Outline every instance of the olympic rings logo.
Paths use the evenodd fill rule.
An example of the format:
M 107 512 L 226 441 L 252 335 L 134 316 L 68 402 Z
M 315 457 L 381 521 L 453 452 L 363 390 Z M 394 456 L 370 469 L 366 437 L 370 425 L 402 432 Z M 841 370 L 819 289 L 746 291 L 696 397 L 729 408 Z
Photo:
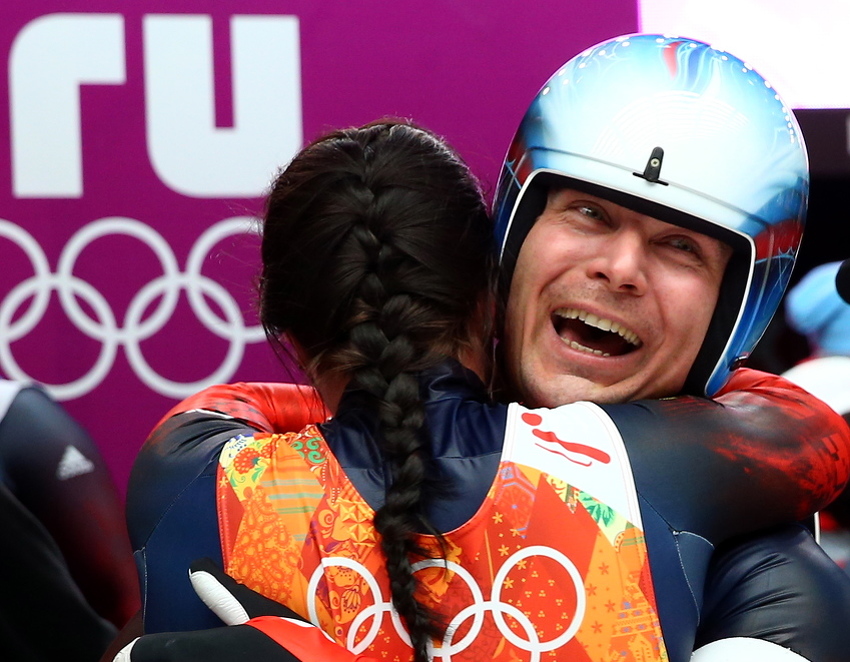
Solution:
M 234 217 L 220 221 L 206 230 L 192 246 L 185 269 L 181 271 L 170 245 L 159 233 L 140 221 L 123 217 L 107 217 L 83 226 L 71 238 L 62 251 L 55 273 L 51 272 L 47 258 L 37 241 L 19 226 L 0 218 L 0 238 L 12 241 L 24 252 L 32 267 L 33 275 L 17 284 L 0 303 L 0 366 L 9 379 L 37 382 L 20 367 L 12 352 L 11 344 L 29 334 L 44 317 L 52 292 L 56 292 L 65 314 L 78 330 L 101 343 L 99 356 L 89 371 L 78 379 L 62 384 L 44 384 L 59 401 L 78 398 L 94 390 L 111 371 L 119 346 L 123 349 L 134 372 L 149 388 L 167 397 L 183 398 L 210 384 L 228 381 L 241 363 L 246 344 L 265 341 L 261 325 L 247 326 L 237 302 L 222 284 L 200 273 L 204 262 L 218 242 L 228 237 L 253 232 L 254 218 Z M 159 332 L 172 316 L 177 306 L 181 291 L 185 291 L 193 313 L 207 330 L 230 343 L 223 361 L 207 378 L 193 382 L 180 382 L 167 379 L 155 371 L 142 354 L 140 343 Z M 162 274 L 149 282 L 135 294 L 120 325 L 107 299 L 94 286 L 74 274 L 76 263 L 83 250 L 97 240 L 108 235 L 125 235 L 144 243 L 159 260 Z M 223 319 L 211 309 L 206 296 L 222 310 Z M 15 315 L 28 300 L 30 305 L 16 320 Z M 158 298 L 159 302 L 151 314 L 145 315 L 148 308 Z M 84 310 L 81 301 L 88 305 L 94 317 Z
M 435 566 L 446 567 L 466 584 L 472 595 L 472 604 L 464 608 L 451 619 L 440 647 L 433 650 L 433 657 L 448 661 L 471 646 L 481 631 L 485 614 L 491 612 L 497 629 L 513 645 L 530 653 L 530 662 L 538 662 L 542 653 L 558 649 L 570 641 L 581 626 L 587 606 L 583 578 L 573 562 L 560 551 L 546 546 L 529 546 L 509 556 L 496 573 L 490 598 L 486 598 L 470 573 L 460 565 L 450 561 L 428 560 L 414 564 L 413 571 Z M 569 627 L 558 636 L 548 641 L 541 641 L 531 620 L 518 608 L 501 600 L 501 591 L 509 572 L 523 560 L 533 556 L 546 557 L 561 565 L 572 579 L 577 599 L 576 610 Z M 315 625 L 319 620 L 316 605 L 319 584 L 325 568 L 337 566 L 351 569 L 362 576 L 374 598 L 374 604 L 360 611 L 349 627 L 346 646 L 354 654 L 361 654 L 375 641 L 383 623 L 383 615 L 389 613 L 396 634 L 409 646 L 410 639 L 390 599 L 385 599 L 375 578 L 363 565 L 351 559 L 339 557 L 325 558 L 310 578 L 307 589 L 309 618 Z M 522 628 L 527 638 L 521 638 L 505 622 L 505 615 L 511 616 Z M 461 640 L 453 642 L 454 634 L 469 618 L 473 621 Z M 354 637 L 369 618 L 373 620 L 362 640 L 355 642 Z

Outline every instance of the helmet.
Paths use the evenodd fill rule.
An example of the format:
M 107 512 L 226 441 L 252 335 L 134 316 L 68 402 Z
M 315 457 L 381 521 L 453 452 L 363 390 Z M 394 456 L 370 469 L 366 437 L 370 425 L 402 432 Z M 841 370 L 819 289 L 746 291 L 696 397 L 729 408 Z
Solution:
M 791 111 L 767 81 L 739 58 L 694 39 L 635 33 L 604 42 L 572 58 L 547 81 L 526 112 L 503 164 L 494 209 L 504 286 L 509 285 L 517 256 L 528 231 L 544 208 L 547 190 L 555 183 L 586 191 L 648 215 L 719 238 L 735 249 L 721 286 L 720 296 L 706 338 L 685 384 L 684 392 L 712 396 L 724 386 L 733 370 L 749 355 L 776 311 L 789 280 L 802 237 L 808 193 L 808 160 L 800 129 Z

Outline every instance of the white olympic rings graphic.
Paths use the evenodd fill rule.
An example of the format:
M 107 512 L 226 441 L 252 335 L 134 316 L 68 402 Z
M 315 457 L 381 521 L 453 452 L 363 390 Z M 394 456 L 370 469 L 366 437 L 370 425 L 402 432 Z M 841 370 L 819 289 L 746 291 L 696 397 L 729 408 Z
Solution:
M 77 398 L 95 389 L 111 371 L 119 347 L 123 347 L 128 360 L 136 375 L 151 389 L 168 397 L 183 398 L 210 384 L 228 381 L 242 362 L 245 345 L 266 340 L 260 325 L 247 326 L 239 306 L 229 291 L 216 281 L 201 273 L 204 262 L 218 242 L 228 237 L 256 232 L 254 218 L 232 217 L 212 225 L 195 241 L 182 272 L 169 243 L 158 233 L 140 221 L 123 217 L 107 217 L 92 222 L 79 229 L 63 248 L 55 273 L 51 272 L 47 258 L 37 241 L 19 226 L 0 218 L 0 240 L 10 240 L 24 252 L 32 267 L 33 275 L 14 286 L 0 303 L 0 366 L 8 378 L 23 381 L 37 381 L 20 367 L 12 352 L 11 344 L 30 333 L 44 317 L 53 291 L 57 292 L 64 313 L 80 332 L 101 342 L 100 353 L 91 369 L 80 378 L 63 384 L 44 384 L 59 401 Z M 193 382 L 177 382 L 159 375 L 142 355 L 140 343 L 159 332 L 171 318 L 177 306 L 181 290 L 185 291 L 193 313 L 206 329 L 230 343 L 223 361 L 207 378 Z M 127 309 L 123 322 L 119 324 L 109 303 L 97 289 L 74 274 L 76 263 L 83 250 L 95 241 L 109 235 L 125 235 L 144 243 L 159 260 L 163 273 L 149 282 L 136 293 Z M 224 320 L 212 310 L 205 297 L 215 302 L 225 316 Z M 147 308 L 160 297 L 154 311 L 143 320 Z M 16 320 L 15 315 L 28 300 L 30 305 Z M 80 301 L 86 302 L 96 319 L 85 311 Z
M 541 654 L 562 647 L 575 636 L 583 620 L 587 606 L 583 578 L 571 560 L 561 552 L 550 547 L 537 545 L 525 548 L 509 556 L 495 574 L 491 598 L 487 600 L 472 575 L 463 567 L 453 562 L 440 560 L 426 560 L 413 565 L 414 572 L 427 567 L 445 567 L 465 582 L 472 595 L 472 603 L 452 617 L 441 646 L 433 650 L 433 657 L 448 661 L 471 645 L 480 634 L 486 612 L 492 612 L 497 629 L 511 644 L 531 654 L 530 662 L 539 662 Z M 520 609 L 501 600 L 502 587 L 509 572 L 525 559 L 533 556 L 547 557 L 560 564 L 572 579 L 576 597 L 576 611 L 568 628 L 558 636 L 548 641 L 540 641 L 532 622 Z M 311 577 L 307 588 L 309 619 L 315 624 L 320 623 L 316 606 L 319 584 L 327 567 L 345 567 L 361 575 L 373 597 L 375 603 L 359 612 L 348 629 L 346 647 L 354 654 L 361 654 L 374 642 L 381 628 L 384 614 L 389 613 L 396 633 L 409 646 L 410 639 L 391 601 L 383 596 L 378 582 L 363 565 L 351 559 L 339 557 L 324 558 Z M 515 619 L 523 628 L 528 639 L 520 638 L 505 622 L 505 613 Z M 452 642 L 455 631 L 471 617 L 472 625 L 460 641 Z M 367 619 L 372 619 L 369 629 L 359 643 L 353 639 Z

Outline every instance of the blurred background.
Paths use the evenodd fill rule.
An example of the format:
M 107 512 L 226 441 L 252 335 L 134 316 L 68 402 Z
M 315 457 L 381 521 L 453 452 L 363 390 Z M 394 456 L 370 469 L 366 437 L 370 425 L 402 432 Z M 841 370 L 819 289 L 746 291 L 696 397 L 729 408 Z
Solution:
M 610 36 L 642 30 L 684 34 L 732 51 L 768 78 L 795 110 L 809 147 L 813 178 L 809 222 L 793 282 L 818 264 L 850 256 L 846 228 L 850 201 L 848 135 L 850 87 L 843 82 L 850 64 L 841 29 L 850 24 L 850 5 L 842 0 L 811 0 L 803 5 L 784 0 L 608 0 L 592 3 L 575 0 L 392 3 L 375 0 L 123 0 L 6 2 L 0 12 L 0 49 L 7 68 L 0 103 L 0 378 L 40 382 L 93 436 L 122 495 L 135 454 L 150 429 L 174 403 L 210 383 L 298 378 L 267 347 L 253 311 L 257 245 L 252 223 L 271 175 L 305 142 L 328 128 L 358 124 L 386 115 L 407 116 L 449 138 L 492 193 L 506 148 L 529 101 L 552 72 L 573 55 Z M 806 355 L 806 340 L 790 329 L 780 314 L 752 359 L 755 366 L 781 373 Z

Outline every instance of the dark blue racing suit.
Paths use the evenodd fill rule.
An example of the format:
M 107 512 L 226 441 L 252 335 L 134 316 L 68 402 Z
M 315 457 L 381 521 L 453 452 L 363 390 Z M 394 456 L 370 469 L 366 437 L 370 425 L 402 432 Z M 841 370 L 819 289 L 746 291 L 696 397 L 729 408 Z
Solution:
M 40 387 L 0 379 L 0 583 L 0 659 L 18 662 L 53 660 L 91 662 L 98 659 L 117 632 L 138 608 L 139 596 L 122 506 L 110 474 L 92 438 Z
M 696 645 L 727 636 L 757 636 L 790 647 L 814 662 L 844 661 L 850 643 L 850 628 L 837 626 L 850 615 L 850 579 L 831 567 L 806 530 L 794 524 L 824 506 L 844 487 L 850 465 L 850 432 L 843 420 L 822 403 L 776 376 L 740 369 L 726 391 L 713 401 L 689 397 L 600 406 L 626 447 L 643 522 L 657 608 L 670 661 L 687 662 Z M 174 410 L 151 435 L 134 465 L 128 496 L 128 521 L 143 585 L 145 632 L 197 630 L 221 625 L 195 596 L 186 577 L 189 562 L 204 555 L 221 562 L 216 493 L 218 457 L 223 445 L 238 435 L 286 431 L 269 424 L 275 398 L 260 384 L 213 388 Z M 424 496 L 429 520 L 441 531 L 452 531 L 475 513 L 490 488 L 501 457 L 509 406 L 490 403 L 479 380 L 449 361 L 421 378 L 428 432 L 432 441 L 430 474 L 441 488 Z M 359 405 L 359 394 L 355 390 L 344 395 L 335 418 L 319 427 L 332 452 L 355 487 L 374 510 L 382 505 L 388 478 L 373 434 L 374 423 Z M 782 528 L 754 540 L 742 538 L 754 529 L 784 524 Z M 771 587 L 796 594 L 772 595 Z M 804 613 L 796 613 L 800 603 L 812 606 Z M 824 623 L 824 628 L 810 630 L 812 623 Z M 759 586 L 765 576 L 773 587 Z

